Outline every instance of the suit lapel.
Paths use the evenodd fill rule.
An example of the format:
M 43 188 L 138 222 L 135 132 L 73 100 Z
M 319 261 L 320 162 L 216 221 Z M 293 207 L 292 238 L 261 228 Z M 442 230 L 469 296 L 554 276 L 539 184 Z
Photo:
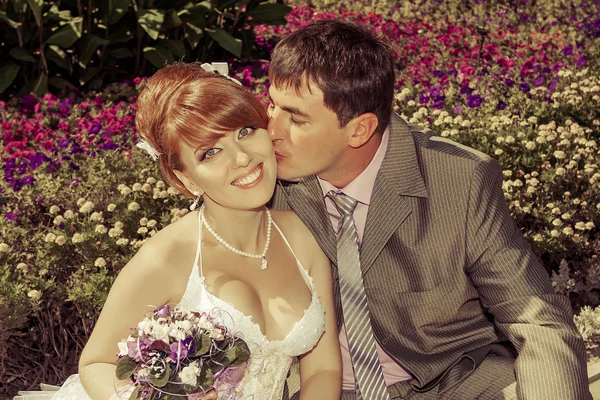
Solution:
M 321 188 L 315 175 L 301 179 L 299 182 L 291 182 L 279 181 L 280 186 L 282 187 L 286 195 L 288 203 L 294 211 L 303 222 L 311 231 L 324 252 L 333 264 L 337 265 L 337 252 L 335 236 L 325 205 Z
M 412 212 L 411 203 L 411 197 L 427 197 L 427 190 L 420 169 L 414 139 L 407 124 L 395 114 L 393 114 L 387 151 L 377 177 L 371 198 L 361 250 L 361 267 L 364 274 L 368 271 L 392 235 Z

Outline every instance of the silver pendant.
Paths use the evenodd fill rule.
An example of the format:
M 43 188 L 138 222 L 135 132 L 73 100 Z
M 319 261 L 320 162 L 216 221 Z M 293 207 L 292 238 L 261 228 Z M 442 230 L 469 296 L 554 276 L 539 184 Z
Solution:
M 260 269 L 262 270 L 266 270 L 267 268 L 268 267 L 266 258 L 262 258 L 261 265 Z

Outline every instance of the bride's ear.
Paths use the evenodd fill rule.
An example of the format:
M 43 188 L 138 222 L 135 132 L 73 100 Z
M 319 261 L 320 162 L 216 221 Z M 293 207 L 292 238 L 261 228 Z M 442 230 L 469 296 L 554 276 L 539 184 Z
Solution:
M 185 187 L 190 193 L 194 193 L 196 190 L 199 194 L 199 196 L 203 196 L 204 192 L 200 187 L 193 183 L 191 179 L 184 173 L 181 171 L 173 171 L 173 172 L 179 180 Z

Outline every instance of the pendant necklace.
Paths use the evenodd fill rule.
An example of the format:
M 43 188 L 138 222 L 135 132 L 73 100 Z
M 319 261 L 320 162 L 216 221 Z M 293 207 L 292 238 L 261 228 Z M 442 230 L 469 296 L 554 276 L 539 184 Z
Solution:
M 238 255 L 256 259 L 261 259 L 261 263 L 260 270 L 266 270 L 268 266 L 266 258 L 271 239 L 272 217 L 268 208 L 266 209 L 267 221 L 267 230 L 265 246 L 261 254 L 256 254 L 245 252 L 236 248 L 231 245 L 214 231 L 205 218 L 205 204 L 203 203 L 200 209 L 200 217 L 202 222 L 210 234 L 227 249 Z

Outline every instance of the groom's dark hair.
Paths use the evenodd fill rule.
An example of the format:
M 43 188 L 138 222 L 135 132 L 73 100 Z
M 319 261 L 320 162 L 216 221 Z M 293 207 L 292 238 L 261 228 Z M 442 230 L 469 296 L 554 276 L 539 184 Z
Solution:
M 392 110 L 395 76 L 393 55 L 390 44 L 381 37 L 376 36 L 363 25 L 336 20 L 320 20 L 290 34 L 281 40 L 273 51 L 269 72 L 269 80 L 274 86 L 283 88 L 292 87 L 297 91 L 305 84 L 310 88 L 310 84 L 316 84 L 324 94 L 324 105 L 336 113 L 341 127 L 345 126 L 352 119 L 366 112 L 373 112 L 378 118 L 378 126 L 376 132 L 383 133 L 390 121 Z

